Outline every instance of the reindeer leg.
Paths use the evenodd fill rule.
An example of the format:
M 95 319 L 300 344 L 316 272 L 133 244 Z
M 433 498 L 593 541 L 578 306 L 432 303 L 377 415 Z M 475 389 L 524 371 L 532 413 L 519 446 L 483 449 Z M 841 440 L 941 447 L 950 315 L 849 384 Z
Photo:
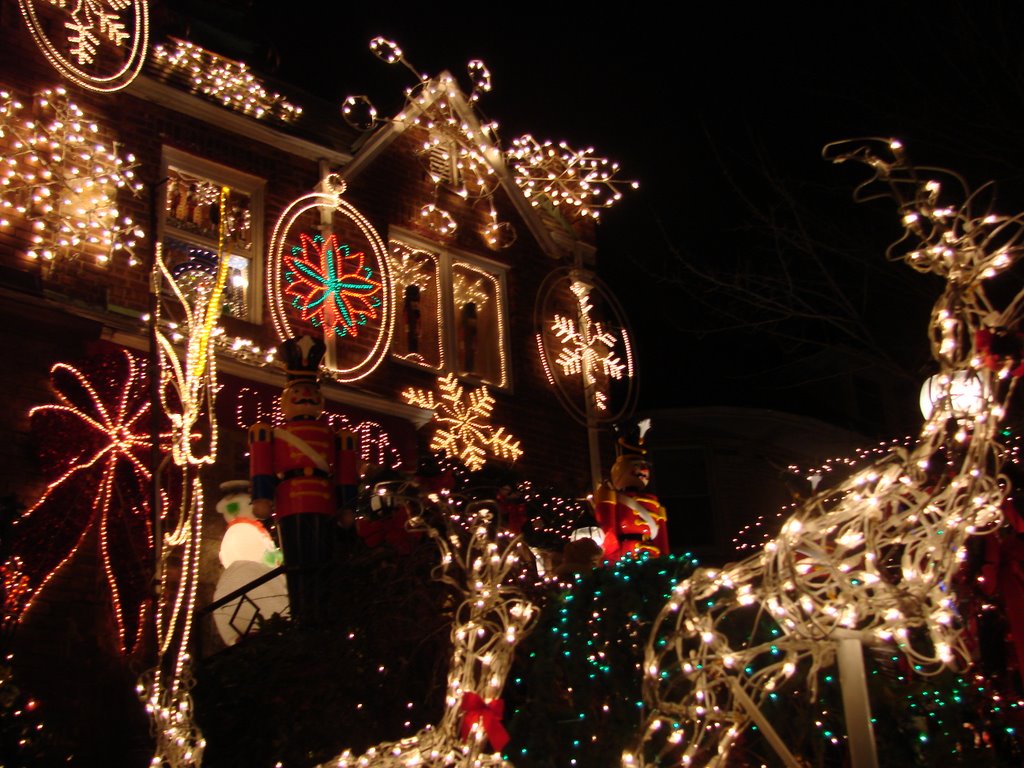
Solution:
M 727 679 L 737 702 L 762 732 L 765 738 L 788 768 L 802 768 L 801 764 L 785 745 L 770 723 L 734 676 L 726 675 Z

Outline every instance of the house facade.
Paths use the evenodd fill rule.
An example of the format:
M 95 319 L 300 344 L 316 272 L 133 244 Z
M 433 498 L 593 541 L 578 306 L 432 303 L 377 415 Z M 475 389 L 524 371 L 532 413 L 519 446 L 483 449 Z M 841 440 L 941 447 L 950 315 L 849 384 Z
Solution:
M 621 308 L 595 274 L 594 234 L 600 187 L 612 193 L 618 181 L 594 171 L 590 193 L 568 174 L 592 161 L 527 137 L 505 146 L 473 106 L 490 77 L 477 65 L 463 82 L 445 72 L 415 83 L 402 113 L 367 123 L 309 94 L 261 77 L 243 63 L 152 25 L 135 77 L 118 89 L 74 74 L 45 41 L 67 40 L 60 6 L 29 12 L 11 0 L 0 5 L 0 144 L 6 168 L 0 191 L 0 340 L 9 362 L 0 369 L 0 393 L 8 401 L 0 416 L 0 495 L 4 497 L 6 627 L 19 666 L 59 720 L 67 686 L 95 686 L 86 674 L 53 668 L 53 644 L 109 661 L 98 696 L 115 709 L 126 709 L 147 619 L 135 604 L 151 589 L 154 499 L 175 493 L 167 466 L 171 426 L 160 413 L 201 409 L 193 447 L 210 509 L 225 483 L 249 479 L 247 428 L 257 421 L 280 421 L 277 399 L 287 379 L 277 349 L 288 338 L 309 334 L 327 345 L 320 379 L 330 423 L 355 435 L 360 473 L 416 476 L 440 454 L 476 469 L 491 467 L 573 499 L 586 496 L 615 455 L 608 423 L 630 409 L 635 361 Z M 196 609 L 211 601 L 224 520 L 206 515 Z M 174 358 L 183 366 L 216 367 L 216 385 L 205 392 L 173 390 Z M 111 735 L 90 720 L 78 729 L 99 743 Z M 122 749 L 146 752 L 145 738 Z

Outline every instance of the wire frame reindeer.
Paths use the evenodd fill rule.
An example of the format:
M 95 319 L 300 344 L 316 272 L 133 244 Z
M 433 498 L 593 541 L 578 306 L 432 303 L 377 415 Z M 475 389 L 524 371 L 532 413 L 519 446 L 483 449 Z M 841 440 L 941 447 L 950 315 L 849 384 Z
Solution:
M 754 724 L 788 766 L 800 765 L 760 708 L 766 697 L 789 683 L 815 697 L 818 672 L 834 664 L 844 639 L 854 638 L 858 662 L 862 665 L 862 644 L 888 647 L 925 675 L 970 663 L 952 588 L 969 537 L 994 532 L 1000 525 L 1009 482 L 1001 470 L 1007 457 L 998 432 L 1022 368 L 1019 323 L 1024 290 L 1000 304 L 996 300 L 1009 269 L 1021 255 L 1022 218 L 997 216 L 989 209 L 991 184 L 973 192 L 952 172 L 910 166 L 898 141 L 869 140 L 828 145 L 824 155 L 833 162 L 858 161 L 872 169 L 873 176 L 858 187 L 854 198 L 863 201 L 889 195 L 897 204 L 905 233 L 886 254 L 921 272 L 940 276 L 946 284 L 931 313 L 931 348 L 939 369 L 936 404 L 912 448 L 897 448 L 834 487 L 814 494 L 796 511 L 759 553 L 719 569 L 700 569 L 678 585 L 655 622 L 645 650 L 643 723 L 633 750 L 623 754 L 623 765 L 724 766 L 741 733 Z M 955 411 L 952 383 L 966 378 L 975 383 L 979 397 L 970 414 Z
M 518 643 L 534 628 L 540 613 L 528 596 L 523 584 L 538 577 L 534 558 L 522 539 L 499 526 L 495 502 L 445 499 L 438 502 L 435 510 L 441 514 L 440 525 L 427 524 L 428 511 L 409 518 L 409 529 L 425 531 L 440 548 L 441 561 L 433 576 L 453 588 L 457 597 L 451 632 L 453 652 L 448 674 L 445 707 L 439 725 L 428 725 L 411 737 L 375 746 L 359 756 L 347 751 L 323 766 L 371 768 L 439 768 L 444 765 L 471 768 L 509 766 L 500 753 L 508 738 L 501 721 L 504 709 L 501 695 Z M 399 499 L 414 509 L 419 509 L 418 498 Z

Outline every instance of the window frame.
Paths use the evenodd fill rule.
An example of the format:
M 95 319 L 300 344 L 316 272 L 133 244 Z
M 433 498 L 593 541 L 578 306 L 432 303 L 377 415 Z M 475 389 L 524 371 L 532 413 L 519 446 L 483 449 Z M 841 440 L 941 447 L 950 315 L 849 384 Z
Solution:
M 394 351 L 394 339 L 389 353 L 392 360 L 401 364 L 431 371 L 437 374 L 453 373 L 462 380 L 484 384 L 490 388 L 509 392 L 512 387 L 508 308 L 507 265 L 495 260 L 429 240 L 418 234 L 400 227 L 390 227 L 387 243 L 389 257 L 392 256 L 392 242 L 397 241 L 410 249 L 427 252 L 435 259 L 439 308 L 438 320 L 441 324 L 438 335 L 440 365 L 436 366 L 411 360 Z M 496 356 L 497 380 L 485 375 L 467 373 L 458 370 L 458 309 L 455 305 L 454 286 L 456 269 L 461 268 L 482 273 L 494 281 L 495 320 L 497 327 L 494 332 L 497 344 Z M 396 310 L 396 324 L 400 321 L 401 309 Z M 402 330 L 396 327 L 395 339 Z M 396 303 L 400 304 L 401 297 L 396 295 Z M 400 290 L 396 283 L 394 290 Z
M 170 168 L 225 186 L 248 197 L 249 201 L 251 250 L 247 256 L 250 260 L 247 293 L 248 315 L 244 317 L 226 316 L 235 321 L 258 325 L 262 323 L 264 315 L 264 215 L 266 180 L 261 178 L 164 144 L 161 154 L 161 179 L 170 179 Z M 157 218 L 158 240 L 162 245 L 170 238 L 216 252 L 217 245 L 194 233 L 177 228 L 166 219 L 166 189 L 161 186 L 159 214 Z

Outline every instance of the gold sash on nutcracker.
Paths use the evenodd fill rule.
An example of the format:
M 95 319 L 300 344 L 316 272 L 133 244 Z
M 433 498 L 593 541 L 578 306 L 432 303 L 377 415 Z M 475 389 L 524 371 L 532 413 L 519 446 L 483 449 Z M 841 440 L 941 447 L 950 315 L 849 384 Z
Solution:
M 300 437 L 286 430 L 275 428 L 273 432 L 275 438 L 279 438 L 283 440 L 312 460 L 317 469 L 329 474 L 330 470 L 325 458 L 314 449 L 304 440 Z

